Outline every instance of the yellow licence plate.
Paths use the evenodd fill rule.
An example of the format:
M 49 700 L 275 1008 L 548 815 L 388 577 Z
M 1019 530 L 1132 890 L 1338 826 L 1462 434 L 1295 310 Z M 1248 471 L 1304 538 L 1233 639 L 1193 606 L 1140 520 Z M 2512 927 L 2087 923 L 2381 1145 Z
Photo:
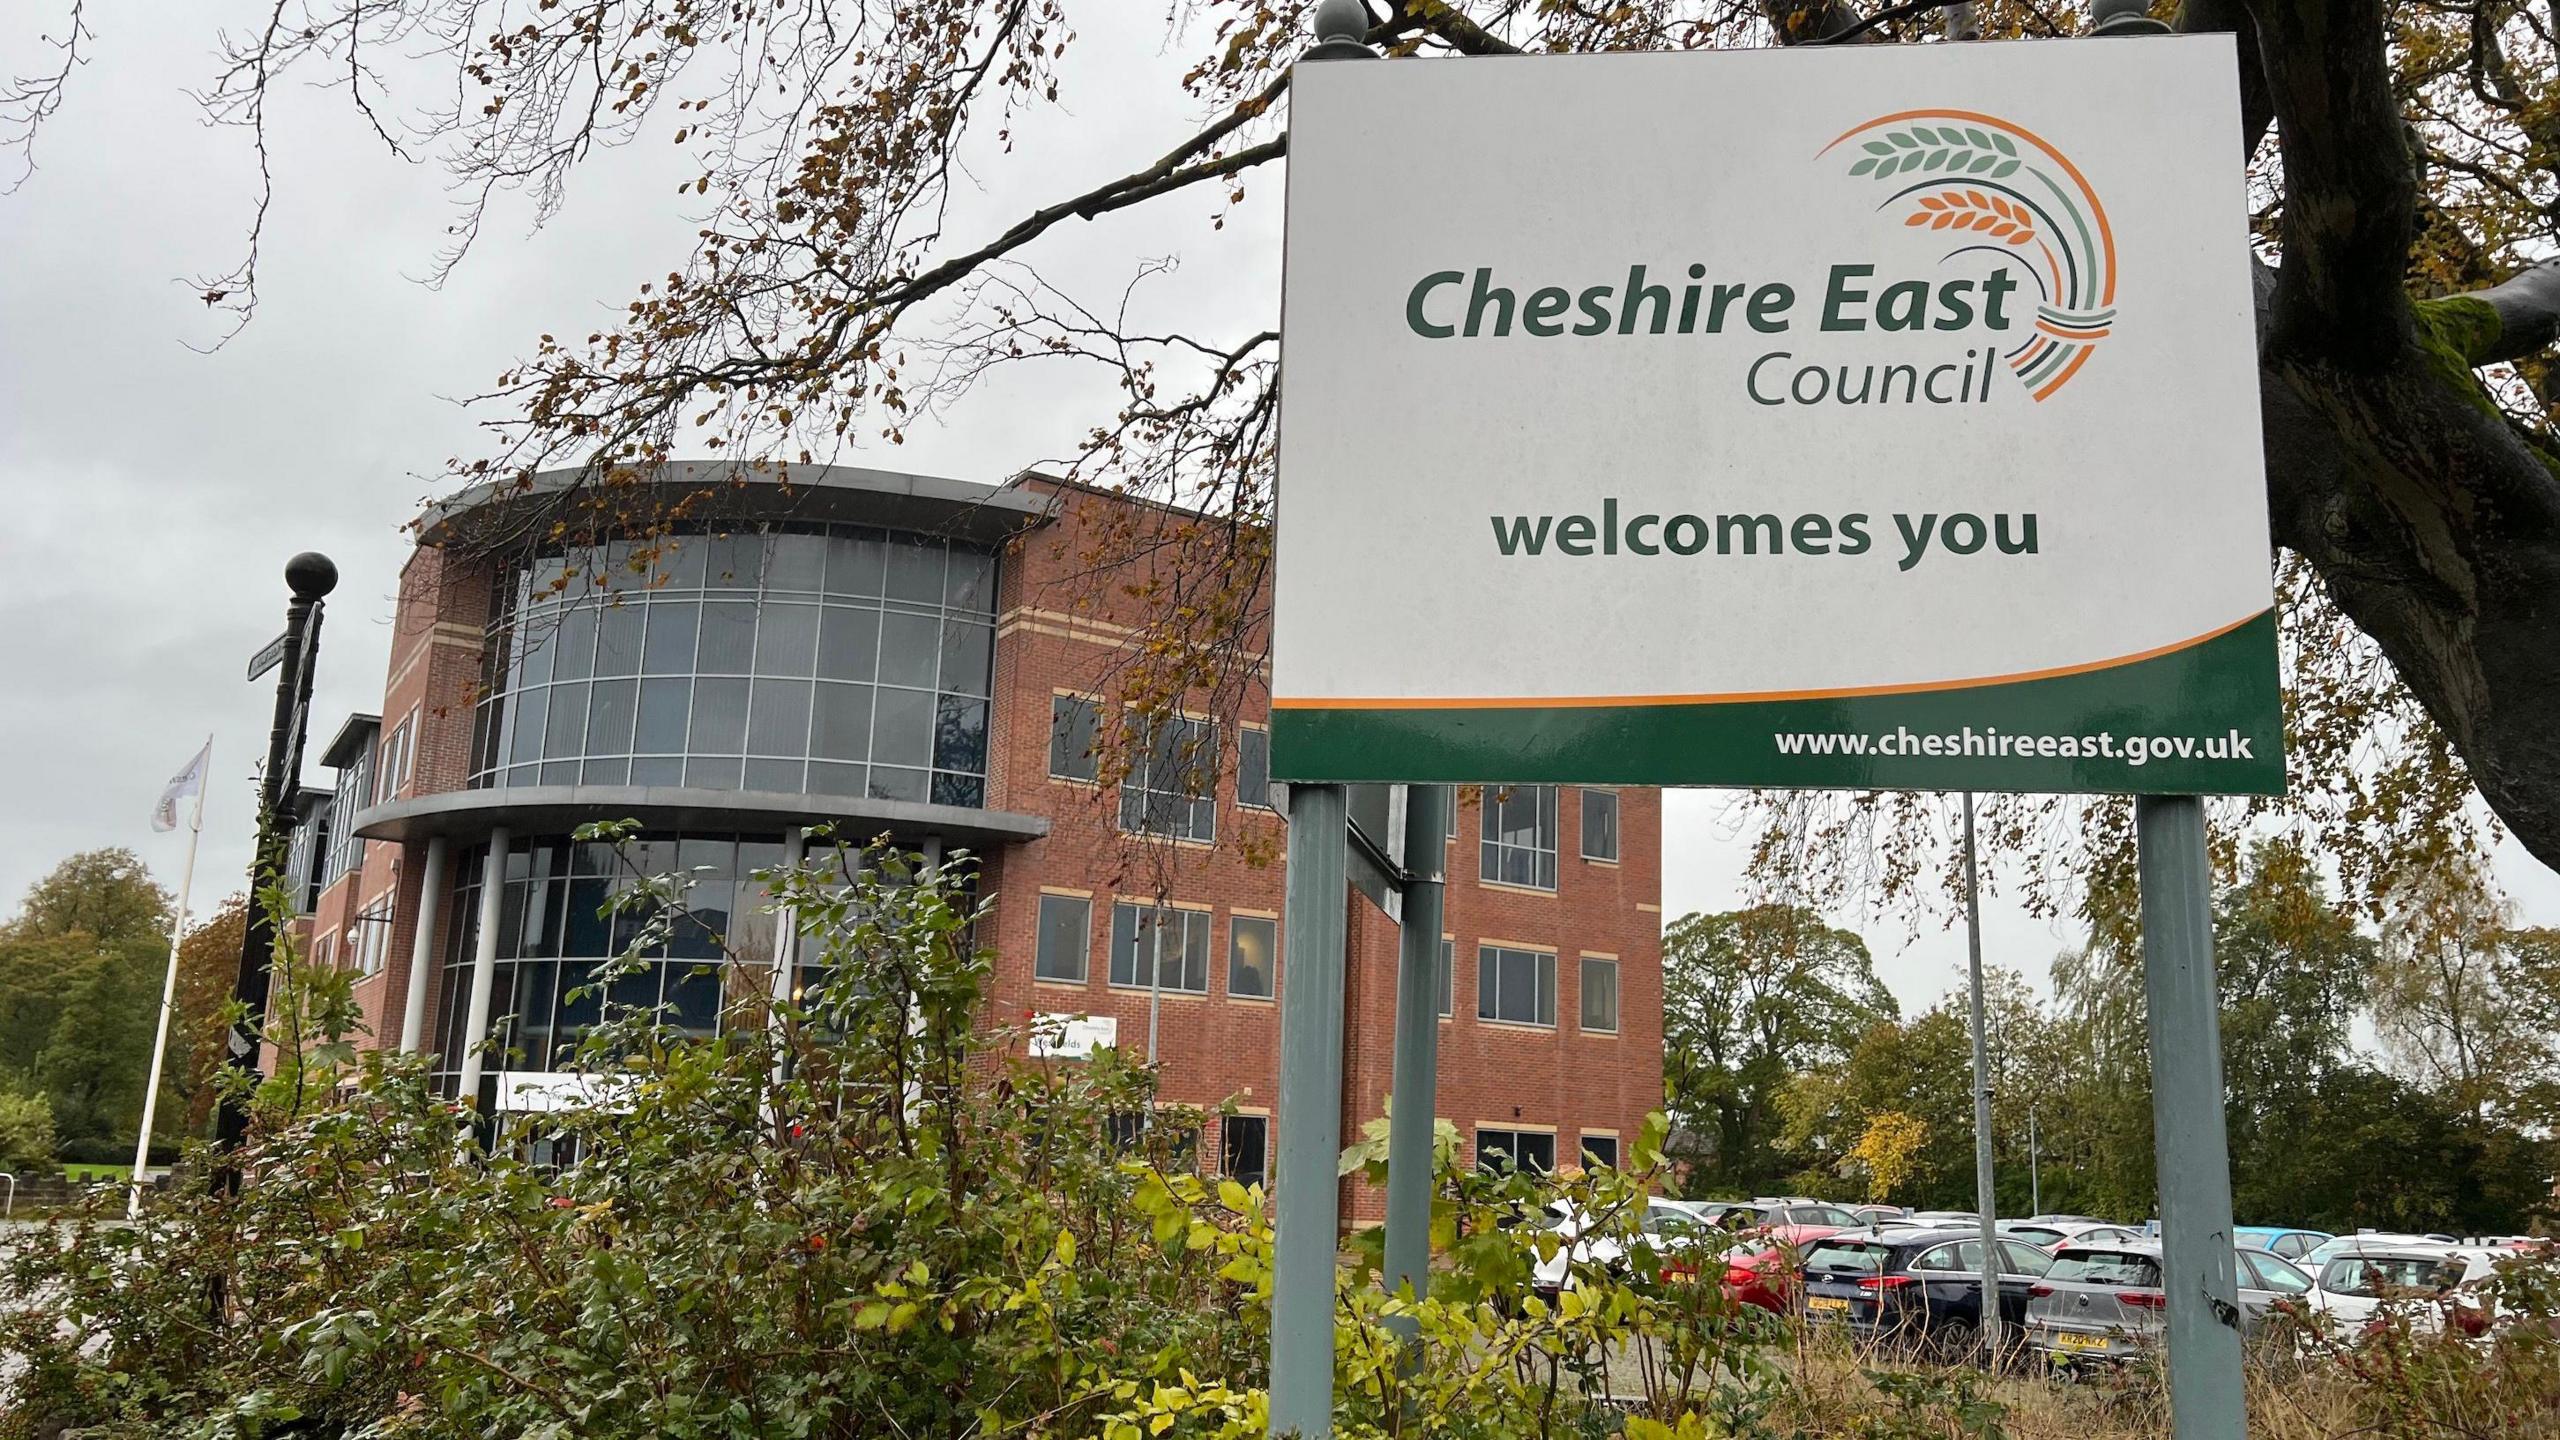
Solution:
M 1851 1304 L 1845 1297 L 1811 1296 L 1806 1299 L 1806 1308 L 1811 1312 L 1847 1312 Z
M 2058 1333 L 2053 1337 L 2057 1348 L 2067 1351 L 2105 1350 L 2109 1345 L 2105 1336 L 2065 1333 Z

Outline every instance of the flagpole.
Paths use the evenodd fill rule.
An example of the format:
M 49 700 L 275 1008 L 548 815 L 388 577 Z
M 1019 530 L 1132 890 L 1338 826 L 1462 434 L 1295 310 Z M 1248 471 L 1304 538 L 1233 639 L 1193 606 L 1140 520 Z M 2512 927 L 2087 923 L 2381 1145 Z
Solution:
M 173 922 L 155 1039 L 144 1098 L 128 1200 L 128 1219 L 139 1219 L 149 1150 L 155 1122 L 157 1094 L 162 1077 L 179 970 L 180 950 L 185 931 L 193 873 L 201 832 L 211 744 L 210 736 L 201 758 L 189 829 L 190 835 Z

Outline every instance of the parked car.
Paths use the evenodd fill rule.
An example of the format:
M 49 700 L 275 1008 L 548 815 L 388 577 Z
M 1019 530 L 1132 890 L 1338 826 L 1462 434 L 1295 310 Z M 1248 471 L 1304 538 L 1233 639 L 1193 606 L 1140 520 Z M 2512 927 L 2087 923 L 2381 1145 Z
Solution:
M 2105 1244 L 2141 1238 L 2140 1233 L 2131 1228 L 2098 1221 L 2042 1221 L 2000 1222 L 1998 1228 L 2001 1234 L 2013 1236 L 2051 1252 L 2066 1244 Z
M 1877 1226 L 1908 1223 L 1911 1213 L 1907 1208 L 1880 1204 L 1846 1207 L 1861 1225 Z
M 2358 1246 L 2327 1261 L 2307 1297 L 2311 1309 L 2351 1332 L 2377 1323 L 2386 1305 L 2405 1303 L 2412 1329 L 2422 1333 L 2441 1333 L 2449 1324 L 2458 1335 L 2475 1336 L 2488 1332 L 2491 1319 L 2486 1297 L 2480 1293 L 2506 1252 L 2490 1248 L 2423 1243 Z
M 2354 1234 L 2336 1235 L 2313 1246 L 2296 1262 L 2306 1271 L 2316 1276 L 2323 1271 L 2328 1263 L 2339 1256 L 2363 1249 L 2386 1249 L 2394 1247 L 2430 1247 L 2456 1244 L 2456 1238 L 2448 1235 L 2398 1232 L 2360 1231 Z
M 1845 1231 L 1814 1242 L 1805 1250 L 1802 1282 L 1805 1314 L 1812 1320 L 1844 1324 L 1856 1333 L 1903 1343 L 1924 1343 L 1959 1352 L 1974 1341 L 1982 1320 L 1979 1235 L 1959 1229 L 1894 1228 Z M 2031 1288 L 2051 1258 L 2025 1242 L 2005 1240 L 1998 1244 L 2003 1263 L 1997 1303 L 1999 1317 L 2013 1324 L 2023 1319 Z
M 2234 1229 L 2234 1240 L 2241 1248 L 2269 1253 L 2290 1261 L 2300 1260 L 2321 1243 L 2333 1238 L 2328 1232 L 2288 1227 L 2239 1226 Z
M 2101 1217 L 2059 1213 L 2046 1213 L 2026 1217 L 2022 1223 L 2047 1226 L 2078 1225 L 2109 1225 L 2113 1223 Z
M 1973 1212 L 1941 1211 L 1915 1211 L 1908 1218 L 1911 1224 L 1924 1228 L 1957 1228 L 1979 1226 L 1979 1216 Z
M 1764 1238 L 1739 1245 L 1723 1254 L 1721 1285 L 1728 1300 L 1781 1315 L 1794 1313 L 1801 1293 L 1801 1263 L 1807 1244 Z
M 1734 1232 L 1721 1223 L 1722 1207 L 1712 1202 L 1696 1202 L 1648 1197 L 1632 1242 L 1620 1234 L 1585 1235 L 1597 1226 L 1562 1200 L 1553 1201 L 1534 1228 L 1556 1233 L 1561 1241 L 1553 1255 L 1533 1262 L 1532 1285 L 1548 1296 L 1567 1286 L 1575 1263 L 1596 1264 L 1616 1271 L 1626 1262 L 1631 1243 L 1647 1245 L 1656 1253 L 1662 1273 L 1677 1278 L 1693 1277 L 1709 1259 L 1738 1243 Z
M 2091 1244 L 2073 1243 L 2061 1247 L 2044 1276 L 2031 1288 L 2024 1333 L 2029 1348 L 2058 1364 L 2121 1360 L 2157 1342 L 2165 1332 L 2167 1303 L 2159 1242 L 2140 1238 Z M 2257 1330 L 2281 1301 L 2303 1297 L 2312 1289 L 2309 1278 L 2286 1261 L 2263 1252 L 2234 1248 L 2243 1334 Z

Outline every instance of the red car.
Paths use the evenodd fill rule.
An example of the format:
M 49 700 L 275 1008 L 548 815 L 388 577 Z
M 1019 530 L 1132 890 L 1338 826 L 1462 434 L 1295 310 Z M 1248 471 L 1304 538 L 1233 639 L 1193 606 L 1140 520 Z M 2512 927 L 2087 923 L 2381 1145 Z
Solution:
M 1783 1224 L 1761 1229 L 1753 1240 L 1725 1254 L 1722 1287 L 1727 1298 L 1781 1315 L 1792 1313 L 1799 1276 L 1799 1262 L 1802 1248 L 1839 1231 L 1843 1227 L 1795 1224 Z

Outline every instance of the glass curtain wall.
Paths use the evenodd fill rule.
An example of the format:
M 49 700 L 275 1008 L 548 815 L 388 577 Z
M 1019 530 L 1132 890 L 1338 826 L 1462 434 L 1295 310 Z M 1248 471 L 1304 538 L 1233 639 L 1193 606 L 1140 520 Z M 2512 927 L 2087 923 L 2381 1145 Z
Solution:
M 665 1005 L 670 1023 L 695 1036 L 715 1034 L 725 1009 L 741 1001 L 760 1000 L 769 981 L 778 917 L 766 911 L 771 895 L 752 872 L 781 864 L 784 852 L 778 836 L 690 835 L 630 843 L 627 864 L 610 846 L 553 836 L 521 840 L 510 848 L 490 1012 L 513 1054 L 486 1062 L 487 1071 L 564 1069 L 608 1000 L 617 1007 Z M 486 846 L 460 857 L 437 1013 L 438 1071 L 450 1084 L 463 1054 Z M 688 872 L 693 884 L 670 939 L 652 948 L 645 965 L 601 988 L 592 983 L 594 972 L 634 944 L 644 923 L 640 913 L 600 914 L 612 896 L 637 889 L 640 876 Z
M 474 734 L 471 786 L 640 785 L 846 796 L 976 807 L 984 805 L 996 576 L 995 554 L 962 543 L 860 527 L 807 525 L 744 534 L 675 536 L 644 560 L 626 543 L 544 557 L 499 583 Z

